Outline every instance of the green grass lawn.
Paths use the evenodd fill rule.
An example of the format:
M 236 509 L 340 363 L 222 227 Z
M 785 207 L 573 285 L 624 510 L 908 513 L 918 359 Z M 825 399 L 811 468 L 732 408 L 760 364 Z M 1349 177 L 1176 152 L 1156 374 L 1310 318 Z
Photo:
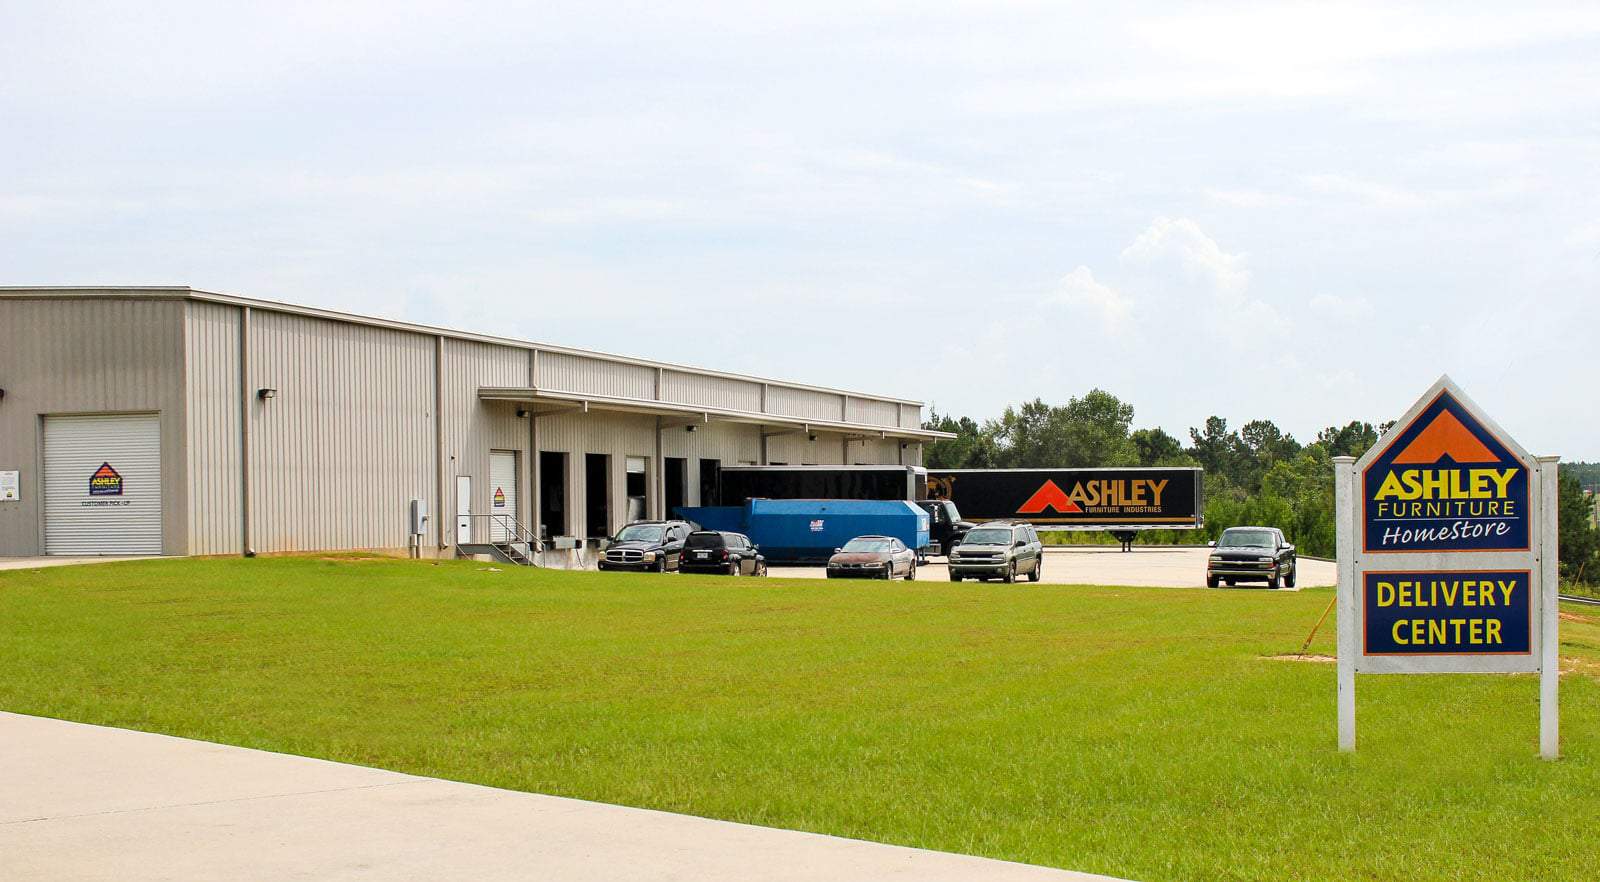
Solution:
M 1563 626 L 1562 654 L 1576 670 L 1562 682 L 1564 760 L 1537 759 L 1537 679 L 1524 676 L 1364 677 L 1359 680 L 1359 754 L 1335 752 L 1333 665 L 1264 658 L 1296 650 L 1332 595 L 1327 589 L 1289 592 L 736 579 L 550 572 L 473 564 L 312 558 L 157 561 L 0 573 L 0 709 L 159 732 L 499 786 L 1153 880 L 1586 880 L 1600 873 L 1600 615 L 1574 606 Z M 1332 654 L 1331 617 L 1312 651 Z

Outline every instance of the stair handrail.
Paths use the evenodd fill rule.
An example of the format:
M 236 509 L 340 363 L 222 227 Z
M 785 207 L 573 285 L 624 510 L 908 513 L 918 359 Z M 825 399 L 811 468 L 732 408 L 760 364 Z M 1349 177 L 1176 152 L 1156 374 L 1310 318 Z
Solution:
M 513 544 L 519 542 L 526 544 L 531 551 L 542 553 L 545 549 L 543 541 L 531 530 L 525 527 L 515 516 L 504 513 L 490 513 L 488 514 L 470 514 L 460 516 L 469 519 L 488 519 L 492 527 L 496 522 L 514 538 L 509 542 L 494 542 L 492 529 L 483 540 L 488 544 Z

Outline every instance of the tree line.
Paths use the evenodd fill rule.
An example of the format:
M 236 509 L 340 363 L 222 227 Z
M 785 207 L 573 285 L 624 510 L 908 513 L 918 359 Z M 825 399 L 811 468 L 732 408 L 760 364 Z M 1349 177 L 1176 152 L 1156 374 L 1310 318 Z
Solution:
M 923 427 L 953 433 L 956 437 L 927 444 L 923 463 L 930 468 L 1079 468 L 1131 466 L 1198 466 L 1204 469 L 1204 538 L 1214 539 L 1227 527 L 1250 524 L 1279 527 L 1303 554 L 1327 557 L 1335 555 L 1335 516 L 1332 457 L 1363 455 L 1393 424 L 1356 421 L 1325 427 L 1309 443 L 1302 443 L 1267 419 L 1253 419 L 1234 430 L 1223 416 L 1208 416 L 1203 426 L 1189 428 L 1187 443 L 1158 427 L 1133 429 L 1134 407 L 1108 391 L 1094 389 L 1063 404 L 1050 404 L 1038 399 L 1007 408 L 999 418 L 983 421 L 931 411 Z M 1562 473 L 1561 555 L 1563 575 L 1600 582 L 1600 537 L 1591 526 L 1585 508 L 1580 529 L 1571 492 L 1583 495 L 1576 476 Z M 1150 531 L 1142 534 L 1142 541 L 1170 543 L 1194 540 L 1192 531 Z

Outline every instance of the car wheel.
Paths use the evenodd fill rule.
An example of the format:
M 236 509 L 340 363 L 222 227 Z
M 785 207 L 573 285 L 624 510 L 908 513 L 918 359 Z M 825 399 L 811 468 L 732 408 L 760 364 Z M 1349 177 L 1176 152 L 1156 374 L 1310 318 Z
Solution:
M 1278 575 L 1271 575 L 1266 582 L 1266 588 L 1273 590 L 1278 589 L 1280 585 L 1280 581 Z
M 667 566 L 665 557 L 661 557 L 656 562 L 653 568 L 655 573 L 665 573 L 667 569 Z
M 737 560 L 729 562 L 728 575 L 733 576 L 739 576 L 741 573 L 741 565 Z
M 755 575 L 762 577 L 768 576 L 768 567 L 765 561 L 758 561 Z
M 1291 568 L 1288 573 L 1284 578 L 1284 587 L 1293 588 L 1296 586 L 1297 571 L 1297 561 Z
M 1216 577 L 1207 577 L 1206 582 L 1207 587 L 1211 588 L 1215 588 L 1219 587 L 1220 579 Z
M 1226 585 L 1231 588 L 1236 587 L 1237 583 L 1235 579 L 1229 579 L 1225 580 Z
M 917 577 L 917 563 L 912 562 L 905 577 L 907 581 L 915 581 Z
M 958 583 L 963 581 L 965 577 L 960 575 L 952 574 L 949 577 L 949 581 L 953 582 Z
M 1041 582 L 1042 577 L 1042 557 L 1035 562 L 1035 564 L 1028 576 L 1028 581 L 1035 583 Z
M 885 562 L 883 579 L 890 582 L 894 577 L 894 563 L 891 559 L 890 561 Z
M 1014 560 L 1005 573 L 1002 579 L 1004 583 L 1009 584 L 1015 583 L 1017 576 L 1017 568 Z

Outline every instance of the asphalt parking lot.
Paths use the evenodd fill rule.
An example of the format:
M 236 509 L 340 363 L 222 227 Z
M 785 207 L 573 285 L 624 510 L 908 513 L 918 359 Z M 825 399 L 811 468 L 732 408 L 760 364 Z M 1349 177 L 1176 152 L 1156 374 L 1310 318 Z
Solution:
M 1084 584 L 1147 587 L 1204 587 L 1208 547 L 1137 547 L 1126 553 L 1113 546 L 1047 546 L 1041 582 L 1047 584 Z M 1332 587 L 1336 581 L 1336 566 L 1333 562 L 1301 558 L 1297 587 Z M 827 576 L 823 567 L 773 567 L 770 574 L 778 577 L 823 579 Z M 944 559 L 936 557 L 918 568 L 918 580 L 950 581 Z M 1265 587 L 1257 583 L 1243 583 L 1240 589 Z

